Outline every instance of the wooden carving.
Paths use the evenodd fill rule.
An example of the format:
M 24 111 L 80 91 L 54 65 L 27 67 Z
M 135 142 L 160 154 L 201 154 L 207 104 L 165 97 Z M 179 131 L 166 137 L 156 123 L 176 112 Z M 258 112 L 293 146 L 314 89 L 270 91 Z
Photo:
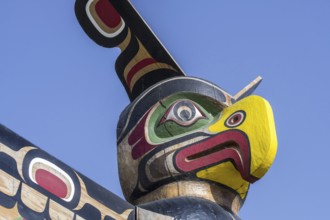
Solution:
M 238 93 L 234 97 L 218 86 L 202 79 L 187 77 L 127 0 L 76 0 L 75 11 L 79 22 L 88 36 L 98 44 L 105 47 L 118 47 L 122 50 L 116 62 L 115 69 L 131 102 L 121 113 L 117 127 L 117 144 L 119 176 L 123 192 L 127 202 L 123 200 L 1 125 L 0 128 L 0 219 L 163 219 L 239 219 L 238 213 L 246 198 L 250 185 L 264 176 L 275 158 L 277 146 L 277 140 L 272 110 L 270 104 L 263 98 L 252 94 L 261 81 L 259 77 Z

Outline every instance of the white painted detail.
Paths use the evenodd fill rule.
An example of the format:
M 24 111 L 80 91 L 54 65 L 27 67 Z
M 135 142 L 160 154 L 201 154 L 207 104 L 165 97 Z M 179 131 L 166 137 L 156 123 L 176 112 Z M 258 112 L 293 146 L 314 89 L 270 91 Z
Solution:
M 71 201 L 74 195 L 75 189 L 74 184 L 72 180 L 69 175 L 57 166 L 54 164 L 44 159 L 40 158 L 36 158 L 32 159 L 29 165 L 29 176 L 32 181 L 37 184 L 38 184 L 34 178 L 33 179 L 32 172 L 33 166 L 38 163 L 44 164 L 45 165 L 55 170 L 64 176 L 69 182 L 71 186 L 71 192 L 69 197 L 67 198 L 63 198 L 63 200 L 67 201 Z

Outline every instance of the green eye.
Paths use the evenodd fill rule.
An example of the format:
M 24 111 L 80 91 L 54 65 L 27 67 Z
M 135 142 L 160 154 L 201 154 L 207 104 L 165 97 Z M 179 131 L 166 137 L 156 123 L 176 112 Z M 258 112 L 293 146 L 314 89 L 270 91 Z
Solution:
M 219 117 L 223 107 L 219 102 L 208 97 L 193 93 L 176 93 L 156 103 L 151 110 L 148 119 L 148 138 L 151 143 L 162 143 L 196 132 L 200 131 L 210 124 L 214 119 L 215 117 Z
M 205 118 L 207 118 L 203 112 L 199 109 L 195 103 L 189 100 L 179 100 L 173 104 L 172 105 L 166 112 L 159 124 L 160 125 L 168 121 L 172 121 L 179 125 L 184 126 L 190 126 L 200 119 Z

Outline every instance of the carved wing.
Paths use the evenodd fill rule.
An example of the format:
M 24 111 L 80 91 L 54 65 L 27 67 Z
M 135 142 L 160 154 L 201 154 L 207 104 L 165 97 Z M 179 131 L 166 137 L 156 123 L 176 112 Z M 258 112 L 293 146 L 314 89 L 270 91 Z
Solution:
M 117 74 L 125 88 L 128 95 L 132 101 L 142 92 L 151 86 L 164 79 L 172 77 L 185 75 L 175 61 L 163 46 L 133 7 L 129 1 L 125 0 L 77 0 L 75 7 L 76 15 L 82 27 L 89 37 L 98 44 L 105 47 L 120 47 L 121 53 L 116 62 L 115 67 Z
M 135 219 L 135 207 L 120 198 L 55 158 L 3 126 L 0 124 L 0 219 L 106 219 Z

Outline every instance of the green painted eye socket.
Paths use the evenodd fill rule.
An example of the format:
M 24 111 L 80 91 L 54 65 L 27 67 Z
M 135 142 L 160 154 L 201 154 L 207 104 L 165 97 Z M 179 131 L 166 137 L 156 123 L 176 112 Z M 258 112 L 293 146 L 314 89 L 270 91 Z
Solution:
M 218 117 L 222 109 L 218 102 L 207 97 L 191 93 L 181 93 L 170 96 L 156 104 L 150 113 L 151 115 L 148 122 L 148 132 L 150 140 L 155 143 L 160 143 L 168 141 L 201 129 L 208 125 L 213 121 L 215 117 Z

